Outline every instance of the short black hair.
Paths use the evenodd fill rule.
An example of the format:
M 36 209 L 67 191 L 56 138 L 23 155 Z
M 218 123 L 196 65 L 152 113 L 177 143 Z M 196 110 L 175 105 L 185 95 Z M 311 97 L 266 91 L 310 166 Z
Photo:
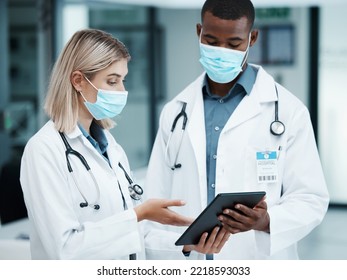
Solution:
M 243 17 L 247 18 L 252 28 L 254 23 L 255 17 L 255 10 L 253 5 L 250 0 L 206 0 L 202 8 L 201 13 L 201 21 L 203 21 L 203 18 L 206 12 L 211 12 L 213 16 L 226 20 L 237 20 Z

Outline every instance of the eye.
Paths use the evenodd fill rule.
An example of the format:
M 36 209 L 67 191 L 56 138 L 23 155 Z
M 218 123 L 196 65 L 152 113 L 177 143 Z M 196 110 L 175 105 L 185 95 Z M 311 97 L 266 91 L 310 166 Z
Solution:
M 234 49 L 235 49 L 239 48 L 241 44 L 232 44 L 230 43 L 228 44 L 229 48 Z
M 111 86 L 114 86 L 122 82 L 122 81 L 121 79 L 117 77 L 114 77 L 110 79 L 106 82 Z
M 218 42 L 213 40 L 214 41 L 210 40 L 207 40 L 206 43 L 211 46 L 218 46 Z

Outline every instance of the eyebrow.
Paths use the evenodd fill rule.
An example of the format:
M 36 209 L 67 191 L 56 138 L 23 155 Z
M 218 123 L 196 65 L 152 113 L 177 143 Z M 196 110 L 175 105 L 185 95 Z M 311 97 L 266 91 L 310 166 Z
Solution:
M 239 37 L 232 37 L 227 39 L 229 41 L 242 41 L 243 39 Z M 202 35 L 205 37 L 211 39 L 218 40 L 218 38 L 209 34 L 204 34 L 206 35 Z
M 119 74 L 115 73 L 112 73 L 107 75 L 108 77 L 113 76 L 115 76 L 119 78 L 123 77 Z

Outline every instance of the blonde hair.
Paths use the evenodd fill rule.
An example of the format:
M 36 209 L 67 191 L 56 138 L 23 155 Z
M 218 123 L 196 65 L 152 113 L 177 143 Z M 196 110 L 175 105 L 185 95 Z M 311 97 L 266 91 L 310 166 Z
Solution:
M 123 43 L 104 31 L 93 29 L 85 29 L 75 33 L 65 46 L 58 58 L 52 70 L 46 98 L 44 108 L 48 116 L 53 120 L 58 131 L 65 132 L 70 132 L 76 127 L 78 119 L 78 95 L 70 80 L 73 72 L 77 70 L 81 71 L 88 79 L 92 79 L 95 74 L 111 65 L 113 62 L 125 59 L 130 60 L 130 55 Z M 100 126 L 106 129 L 113 128 L 114 122 L 110 119 L 106 119 L 97 121 Z

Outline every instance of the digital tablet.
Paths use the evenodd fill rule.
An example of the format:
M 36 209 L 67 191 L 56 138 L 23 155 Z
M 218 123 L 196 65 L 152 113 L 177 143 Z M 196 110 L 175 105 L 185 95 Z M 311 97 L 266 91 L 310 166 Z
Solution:
M 219 193 L 203 211 L 186 230 L 175 243 L 175 245 L 187 245 L 198 244 L 202 234 L 205 232 L 211 233 L 212 230 L 217 226 L 221 226 L 221 224 L 217 217 L 221 214 L 224 209 L 234 209 L 235 204 L 242 204 L 248 207 L 252 208 L 266 195 L 265 191 L 258 191 L 256 192 L 249 192 L 227 193 Z

